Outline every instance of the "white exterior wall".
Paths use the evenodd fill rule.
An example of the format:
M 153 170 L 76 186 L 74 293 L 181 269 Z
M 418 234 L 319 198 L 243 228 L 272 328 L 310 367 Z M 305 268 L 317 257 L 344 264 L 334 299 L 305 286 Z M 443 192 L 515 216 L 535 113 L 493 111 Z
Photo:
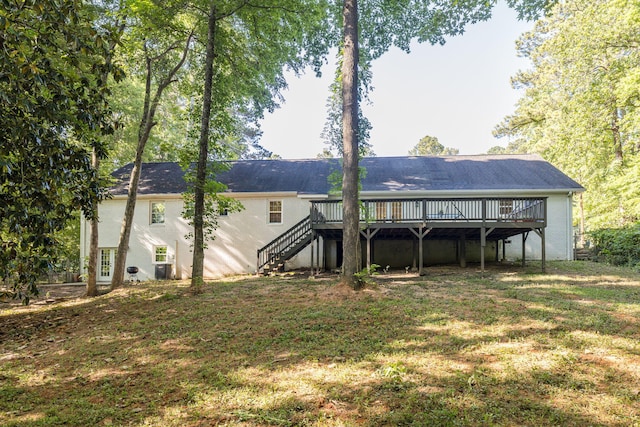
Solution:
M 181 217 L 183 203 L 181 197 L 171 196 L 163 197 L 139 197 L 137 201 L 134 216 L 127 255 L 126 266 L 135 266 L 139 268 L 137 276 L 139 280 L 155 279 L 155 272 L 154 251 L 156 246 L 167 246 L 167 264 L 173 264 L 173 274 L 180 274 L 180 268 L 183 263 L 182 258 L 185 253 L 184 247 L 188 248 L 185 237 L 189 230 L 187 223 Z M 102 201 L 99 207 L 99 249 L 117 249 L 126 200 L 122 198 Z M 151 224 L 151 202 L 163 202 L 165 206 L 165 224 Z M 88 255 L 90 227 L 88 222 L 83 221 L 81 232 L 81 255 L 83 259 Z M 98 281 L 109 281 L 108 277 L 99 275 Z M 97 267 L 100 271 L 100 258 Z
M 547 202 L 547 226 L 545 230 L 546 252 L 546 260 L 569 260 L 573 259 L 572 212 L 572 197 L 567 193 L 563 193 L 549 196 Z M 541 247 L 541 239 L 536 232 L 531 231 L 526 239 L 525 248 L 525 256 L 527 260 L 539 260 L 542 258 Z M 513 260 L 522 258 L 522 235 L 510 237 L 511 243 L 506 244 L 506 255 L 507 259 Z
M 214 241 L 209 243 L 205 255 L 205 277 L 215 277 L 232 274 L 256 272 L 257 250 L 283 233 L 311 213 L 308 200 L 298 198 L 296 194 L 288 193 L 268 195 L 232 195 L 243 204 L 244 210 L 219 218 L 219 226 L 215 233 L 216 237 Z M 291 269 L 310 266 L 311 249 L 307 248 L 286 263 L 286 267 Z M 282 224 L 269 224 L 269 201 L 282 201 Z
M 290 193 L 267 195 L 233 195 L 244 205 L 244 210 L 219 217 L 215 240 L 207 242 L 208 247 L 205 251 L 205 278 L 210 278 L 242 273 L 252 273 L 256 272 L 257 250 L 287 230 L 309 214 L 309 202 Z M 182 198 L 173 195 L 164 197 L 139 197 L 136 206 L 126 262 L 127 266 L 139 267 L 138 280 L 150 280 L 155 279 L 154 251 L 156 246 L 167 246 L 167 264 L 172 264 L 172 277 L 186 279 L 191 277 L 192 256 L 191 241 L 185 237 L 192 229 L 181 215 L 183 207 Z M 99 248 L 115 250 L 118 245 L 121 226 L 126 200 L 121 198 L 102 201 L 99 208 Z M 311 248 L 309 247 L 287 262 L 288 269 L 311 266 Z M 165 202 L 165 224 L 150 224 L 151 202 Z M 282 200 L 282 224 L 269 224 L 269 201 Z M 81 231 L 81 259 L 85 259 L 89 251 L 89 222 L 83 221 Z M 104 276 L 97 279 L 103 282 L 111 279 Z

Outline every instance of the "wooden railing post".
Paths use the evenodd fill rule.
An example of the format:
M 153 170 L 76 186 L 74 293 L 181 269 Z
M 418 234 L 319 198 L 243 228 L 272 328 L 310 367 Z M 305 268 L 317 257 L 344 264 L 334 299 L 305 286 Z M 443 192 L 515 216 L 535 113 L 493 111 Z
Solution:
M 482 198 L 482 222 L 484 226 L 486 224 L 487 208 L 487 199 Z

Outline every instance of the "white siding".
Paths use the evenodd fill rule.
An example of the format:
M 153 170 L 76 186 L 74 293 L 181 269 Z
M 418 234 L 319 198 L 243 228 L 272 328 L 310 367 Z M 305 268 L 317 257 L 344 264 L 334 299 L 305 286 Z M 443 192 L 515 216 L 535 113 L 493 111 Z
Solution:
M 214 240 L 207 242 L 205 253 L 205 269 L 204 274 L 206 278 L 243 273 L 255 273 L 257 250 L 281 234 L 309 214 L 309 202 L 290 194 L 255 197 L 238 197 L 245 210 L 220 217 Z M 192 255 L 191 241 L 186 238 L 191 228 L 181 215 L 183 206 L 182 200 L 178 198 L 152 197 L 137 200 L 126 265 L 139 267 L 138 277 L 141 281 L 155 279 L 154 248 L 158 246 L 167 246 L 167 263 L 172 264 L 173 277 L 186 279 L 191 277 Z M 99 248 L 117 248 L 125 204 L 123 199 L 104 200 L 100 205 Z M 268 224 L 269 200 L 283 200 L 283 216 L 281 224 Z M 164 224 L 150 224 L 150 211 L 152 202 L 164 201 L 166 211 L 166 219 Z M 298 268 L 310 265 L 311 250 L 307 248 L 287 263 L 287 268 Z M 81 256 L 86 257 L 88 253 L 89 237 L 89 227 L 87 223 L 83 224 Z
M 547 226 L 545 230 L 546 252 L 546 260 L 572 260 L 572 198 L 565 193 L 561 194 L 549 196 L 547 204 Z M 540 260 L 542 256 L 541 249 L 541 239 L 538 234 L 532 231 L 527 237 L 525 247 L 525 256 L 527 260 Z M 522 258 L 522 236 L 514 236 L 508 240 L 512 242 L 507 245 L 506 252 L 507 258 L 513 260 Z
M 309 202 L 301 199 L 294 195 L 274 195 L 269 197 L 265 196 L 257 197 L 237 197 L 244 206 L 244 210 L 220 218 L 215 240 L 208 243 L 208 248 L 205 253 L 205 276 L 212 277 L 241 273 L 252 273 L 256 272 L 257 250 L 283 233 L 309 214 Z M 268 223 L 269 211 L 269 203 L 273 200 L 282 200 L 282 224 L 272 224 Z M 310 265 L 310 250 L 307 248 L 287 263 L 288 268 L 298 268 Z

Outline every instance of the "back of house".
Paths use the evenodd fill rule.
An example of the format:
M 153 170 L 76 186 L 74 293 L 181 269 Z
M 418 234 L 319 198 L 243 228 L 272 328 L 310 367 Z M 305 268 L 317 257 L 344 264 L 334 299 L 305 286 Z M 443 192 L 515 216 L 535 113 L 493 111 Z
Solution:
M 361 183 L 362 264 L 374 263 L 391 268 L 420 270 L 434 264 L 453 263 L 461 264 L 508 259 L 572 259 L 572 195 L 585 189 L 537 155 L 477 156 L 409 157 L 375 157 L 362 159 L 360 164 L 366 171 Z M 340 162 L 335 159 L 310 159 L 306 160 L 245 160 L 230 162 L 229 169 L 216 178 L 227 186 L 226 195 L 239 201 L 244 208 L 239 212 L 220 212 L 214 240 L 207 242 L 205 253 L 205 277 L 211 277 L 300 268 L 338 269 L 342 261 L 342 232 L 340 190 L 335 187 L 336 177 L 341 177 Z M 138 279 L 190 278 L 192 258 L 189 223 L 183 217 L 185 183 L 184 172 L 177 163 L 144 163 L 142 167 L 136 209 L 127 257 L 127 266 L 136 266 Z M 112 198 L 102 202 L 99 208 L 99 281 L 110 281 L 123 217 L 132 165 L 128 165 L 114 172 L 115 184 L 110 190 Z M 88 256 L 89 226 L 83 222 L 81 229 L 81 258 Z

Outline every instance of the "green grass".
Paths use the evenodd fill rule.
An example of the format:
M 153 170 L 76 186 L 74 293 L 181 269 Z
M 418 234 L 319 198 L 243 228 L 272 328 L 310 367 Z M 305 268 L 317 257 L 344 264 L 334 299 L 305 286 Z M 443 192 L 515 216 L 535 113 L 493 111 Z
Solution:
M 160 426 L 426 426 L 543 426 L 640 426 L 640 276 L 630 270 L 583 262 L 579 263 L 549 263 L 547 275 L 539 273 L 539 267 L 492 267 L 483 275 L 473 269 L 429 268 L 425 277 L 379 275 L 367 289 L 357 294 L 338 286 L 336 277 L 312 279 L 297 275 L 264 278 L 246 277 L 209 282 L 201 295 L 190 296 L 185 282 L 147 283 L 91 299 L 82 298 L 52 305 L 5 308 L 0 314 L 0 426 L 107 425 Z

